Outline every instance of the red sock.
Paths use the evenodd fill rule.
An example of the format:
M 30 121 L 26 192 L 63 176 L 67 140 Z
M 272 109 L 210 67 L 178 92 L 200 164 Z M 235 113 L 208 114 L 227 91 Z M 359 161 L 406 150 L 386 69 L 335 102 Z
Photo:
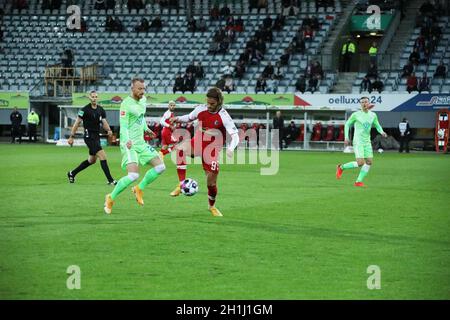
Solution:
M 215 186 L 208 186 L 208 200 L 209 204 L 211 207 L 214 206 L 216 200 L 217 190 L 217 186 L 213 185 Z
M 180 182 L 185 180 L 186 176 L 186 168 L 187 168 L 185 160 L 183 151 L 179 151 L 177 154 L 177 171 L 178 177 Z

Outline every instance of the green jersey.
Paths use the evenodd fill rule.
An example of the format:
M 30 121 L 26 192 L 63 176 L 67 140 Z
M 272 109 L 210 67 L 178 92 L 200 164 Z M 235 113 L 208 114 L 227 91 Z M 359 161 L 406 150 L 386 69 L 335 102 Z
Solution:
M 125 98 L 121 104 L 120 111 L 120 142 L 123 147 L 130 139 L 133 145 L 138 144 L 145 144 L 144 137 L 144 132 L 148 128 L 145 120 L 146 104 L 146 98 L 144 97 L 138 101 L 133 98 L 129 96 L 130 97 Z
M 384 131 L 380 125 L 376 114 L 370 110 L 367 112 L 360 110 L 352 114 L 348 120 L 345 125 L 345 140 L 349 140 L 349 131 L 352 124 L 354 124 L 355 129 L 353 141 L 353 145 L 364 144 L 371 144 L 371 139 L 370 135 L 372 126 L 374 126 L 381 135 Z

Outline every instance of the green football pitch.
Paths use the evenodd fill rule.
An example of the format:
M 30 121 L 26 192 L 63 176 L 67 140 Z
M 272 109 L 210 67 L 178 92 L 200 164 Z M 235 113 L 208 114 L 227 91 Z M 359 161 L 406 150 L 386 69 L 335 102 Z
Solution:
M 217 205 L 225 217 L 212 217 L 207 209 L 207 198 L 204 174 L 200 164 L 188 167 L 188 176 L 199 181 L 200 191 L 196 196 L 171 198 L 169 194 L 177 182 L 175 166 L 166 158 L 167 171 L 144 191 L 145 207 L 139 207 L 129 189 L 118 197 L 111 216 L 103 214 L 104 197 L 113 187 L 107 186 L 99 163 L 78 174 L 75 185 L 67 183 L 66 172 L 86 158 L 87 148 L 66 148 L 47 145 L 4 145 L 0 146 L 1 162 L 0 179 L 0 299 L 450 299 L 450 159 L 449 155 L 384 153 L 375 155 L 374 164 L 365 181 L 367 188 L 356 188 L 352 185 L 359 171 L 346 171 L 341 181 L 335 178 L 335 164 L 353 160 L 352 154 L 331 153 L 281 152 L 279 173 L 275 175 L 260 175 L 261 165 L 222 165 L 218 185 L 219 189 Z M 116 180 L 124 174 L 119 167 L 120 153 L 118 147 L 107 147 L 109 165 Z M 68 289 L 68 266 L 79 266 L 81 289 Z M 379 289 L 369 289 L 373 274 L 367 270 L 369 266 L 379 266 Z

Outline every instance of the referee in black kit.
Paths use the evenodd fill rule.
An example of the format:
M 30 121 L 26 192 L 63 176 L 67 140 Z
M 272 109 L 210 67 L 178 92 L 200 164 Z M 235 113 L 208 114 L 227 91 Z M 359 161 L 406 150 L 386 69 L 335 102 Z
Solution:
M 109 185 L 114 185 L 118 183 L 113 178 L 110 173 L 106 158 L 106 153 L 102 148 L 100 142 L 100 124 L 107 132 L 109 137 L 113 134 L 108 123 L 106 120 L 106 115 L 105 111 L 101 106 L 97 104 L 98 96 L 96 91 L 91 91 L 89 97 L 91 103 L 82 108 L 78 113 L 78 116 L 72 128 L 70 136 L 68 140 L 69 145 L 73 146 L 73 138 L 81 121 L 83 121 L 84 133 L 84 140 L 89 149 L 89 158 L 81 163 L 78 167 L 73 170 L 68 172 L 67 175 L 70 183 L 75 183 L 75 176 L 80 172 L 96 162 L 97 158 L 99 158 L 102 169 L 107 179 Z

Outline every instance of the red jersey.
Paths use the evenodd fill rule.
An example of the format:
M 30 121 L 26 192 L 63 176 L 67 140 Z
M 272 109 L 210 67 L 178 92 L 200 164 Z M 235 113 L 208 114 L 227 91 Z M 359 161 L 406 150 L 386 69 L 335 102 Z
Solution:
M 169 119 L 174 117 L 174 113 L 169 110 L 167 110 L 163 115 L 160 121 L 161 126 L 169 128 L 170 127 L 170 123 Z
M 188 120 L 183 122 L 198 120 L 198 126 L 195 135 L 196 137 L 200 131 L 206 136 L 215 137 L 220 133 L 222 136 L 222 141 L 225 142 L 226 138 L 226 131 L 231 135 L 239 133 L 232 119 L 226 110 L 222 108 L 217 112 L 213 113 L 209 112 L 206 105 L 200 105 L 193 110 L 189 115 L 187 115 L 188 118 L 182 120 Z M 216 139 L 203 138 L 204 144 L 208 144 L 216 140 Z

